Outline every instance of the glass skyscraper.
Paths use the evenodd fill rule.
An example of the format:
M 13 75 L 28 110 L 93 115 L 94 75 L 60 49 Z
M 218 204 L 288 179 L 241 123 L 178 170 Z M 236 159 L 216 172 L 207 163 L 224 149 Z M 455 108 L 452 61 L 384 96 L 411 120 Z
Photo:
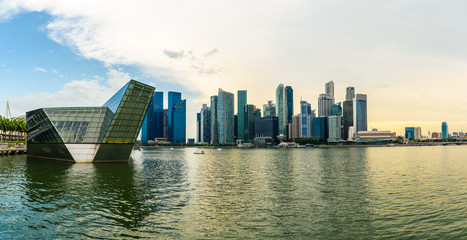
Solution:
M 172 112 L 172 125 L 173 137 L 171 142 L 174 143 L 186 143 L 186 100 L 184 99 L 179 101 L 174 104 Z
M 332 108 L 333 100 L 329 95 L 325 94 L 320 94 L 318 100 L 318 116 L 321 117 L 327 117 L 332 115 Z
M 354 112 L 353 116 L 353 121 L 355 128 L 357 134 L 360 131 L 367 131 L 367 95 L 365 94 L 356 94 L 355 98 L 353 100 L 353 108 Z
M 279 134 L 283 134 L 283 135 L 287 136 L 287 109 L 285 96 L 284 85 L 280 83 L 276 89 L 276 115 L 278 118 L 278 126 Z
M 154 87 L 132 80 L 124 86 L 101 107 L 74 107 L 52 108 L 42 108 L 27 112 L 28 156 L 56 160 L 75 162 L 117 162 L 128 161 L 133 147 L 147 111 L 154 91 Z
M 217 115 L 218 129 L 219 143 L 223 144 L 226 143 L 234 143 L 234 94 L 225 91 L 220 88 L 218 93 L 217 110 Z
M 245 114 L 244 120 L 245 132 L 245 136 L 244 141 L 247 142 L 252 142 L 255 137 L 255 122 L 256 118 L 260 118 L 262 116 L 258 108 L 257 110 L 255 105 L 247 104 L 245 108 L 246 109 Z
M 238 95 L 237 104 L 237 139 L 239 139 L 246 140 L 244 134 L 245 136 L 245 120 L 244 122 L 245 116 L 245 111 L 246 111 L 245 107 L 247 104 L 247 91 L 245 90 L 238 90 L 237 95 Z
M 318 139 L 321 141 L 326 141 L 328 137 L 328 133 L 327 118 L 325 117 L 317 117 L 313 118 L 313 138 Z
M 288 124 L 292 123 L 292 117 L 294 112 L 293 109 L 293 90 L 291 86 L 286 86 L 285 89 L 285 97 L 287 109 L 287 114 L 286 112 L 287 118 L 287 122 Z
M 301 115 L 301 137 L 305 138 L 309 138 L 313 137 L 312 132 L 312 120 L 315 116 L 314 111 L 311 110 L 311 104 L 305 101 L 300 101 Z
M 210 143 L 211 139 L 211 109 L 205 104 L 204 103 L 200 113 L 200 125 L 201 123 L 200 130 L 201 139 L 200 142 L 203 143 Z
M 442 139 L 447 139 L 448 137 L 448 126 L 447 122 L 442 122 Z
M 338 141 L 342 139 L 341 132 L 342 134 L 342 116 L 329 116 L 328 119 L 328 142 L 334 141 Z
M 353 124 L 353 99 L 355 96 L 355 91 L 354 87 L 347 87 L 346 90 L 346 101 L 343 102 L 343 138 L 344 140 L 348 140 L 349 136 L 349 128 L 354 125 Z
M 144 144 L 148 142 L 148 140 L 153 140 L 156 138 L 163 138 L 163 92 L 154 92 L 153 97 L 152 95 L 151 101 L 144 119 L 143 124 L 141 130 L 141 142 Z
M 210 106 L 211 112 L 211 144 L 215 144 L 219 143 L 219 133 L 218 114 L 217 108 L 218 102 L 218 96 L 214 95 L 215 96 L 211 96 L 211 103 L 210 101 L 211 107 Z
M 271 101 L 273 100 L 269 100 L 268 103 L 263 105 L 263 117 L 271 117 L 276 116 L 276 105 Z
M 173 108 L 177 102 L 181 101 L 181 94 L 182 93 L 178 92 L 169 91 L 168 94 L 168 127 L 167 125 L 168 131 L 168 140 L 169 142 L 173 142 L 174 134 L 173 125 L 172 127 L 173 121 L 173 112 L 174 108 Z
M 342 115 L 342 111 L 341 102 L 337 102 L 339 103 L 334 103 L 332 106 L 332 114 L 330 115 L 336 116 L 340 116 Z

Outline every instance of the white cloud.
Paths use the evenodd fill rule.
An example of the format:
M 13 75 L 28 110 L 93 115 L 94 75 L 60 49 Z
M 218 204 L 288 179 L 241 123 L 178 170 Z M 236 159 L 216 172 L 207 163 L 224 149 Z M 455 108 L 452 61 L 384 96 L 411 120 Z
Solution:
M 43 72 L 44 73 L 49 72 L 45 69 L 40 67 L 36 67 L 35 66 L 34 71 L 39 72 Z

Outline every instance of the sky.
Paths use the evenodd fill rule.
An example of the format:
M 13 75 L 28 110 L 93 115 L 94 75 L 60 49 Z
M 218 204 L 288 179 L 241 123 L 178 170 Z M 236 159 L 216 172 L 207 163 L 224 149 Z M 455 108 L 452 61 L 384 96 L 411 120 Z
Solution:
M 316 109 L 319 94 L 324 92 L 325 82 L 334 81 L 336 101 L 345 101 L 345 87 L 354 86 L 357 92 L 368 95 L 368 127 L 394 131 L 402 136 L 405 127 L 420 126 L 424 135 L 429 131 L 441 131 L 441 122 L 447 121 L 450 132 L 467 130 L 467 27 L 467 2 L 458 0 L 433 1 L 429 0 L 371 0 L 241 1 L 194 1 L 178 0 L 164 1 L 146 0 L 120 1 L 90 0 L 72 1 L 62 0 L 0 1 L 0 114 L 4 115 L 8 100 L 14 116 L 42 107 L 75 106 L 100 106 L 131 78 L 155 86 L 157 91 L 175 91 L 182 92 L 182 98 L 187 99 L 187 137 L 194 137 L 196 117 L 203 103 L 209 104 L 209 96 L 217 94 L 218 88 L 234 93 L 245 88 L 248 92 L 248 103 L 261 107 L 268 100 L 275 100 L 275 90 L 278 84 L 290 85 L 294 90 L 294 109 L 298 114 L 300 98 L 307 101 Z

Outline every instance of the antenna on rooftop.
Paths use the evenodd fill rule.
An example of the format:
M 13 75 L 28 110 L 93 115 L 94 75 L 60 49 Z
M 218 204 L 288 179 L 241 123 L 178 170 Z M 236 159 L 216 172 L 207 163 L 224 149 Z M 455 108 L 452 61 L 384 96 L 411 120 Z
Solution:
M 7 100 L 6 109 L 5 116 L 7 119 L 11 119 L 11 113 L 9 105 L 9 103 Z

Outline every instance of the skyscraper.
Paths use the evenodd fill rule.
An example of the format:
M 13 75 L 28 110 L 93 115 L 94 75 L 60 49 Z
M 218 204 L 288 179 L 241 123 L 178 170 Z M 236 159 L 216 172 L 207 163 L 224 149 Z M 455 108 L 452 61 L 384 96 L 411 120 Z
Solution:
M 247 104 L 247 91 L 245 90 L 238 90 L 237 95 L 238 96 L 237 103 L 237 139 L 240 139 L 245 140 L 245 135 L 244 137 L 245 131 L 244 119 L 245 117 L 245 107 Z
M 447 122 L 442 122 L 442 139 L 447 139 L 448 137 L 448 126 Z
M 333 100 L 329 95 L 325 94 L 320 94 L 318 100 L 318 116 L 321 117 L 327 117 L 331 115 L 332 115 L 332 108 Z
M 332 81 L 325 83 L 325 94 L 329 96 L 332 100 L 332 104 L 334 104 L 334 82 Z
M 314 111 L 311 110 L 311 104 L 305 101 L 300 101 L 301 117 L 301 137 L 305 138 L 309 138 L 313 137 L 312 134 L 312 120 L 315 116 Z
M 218 96 L 214 95 L 215 96 L 211 96 L 211 103 L 210 101 L 211 107 L 210 106 L 211 112 L 211 144 L 215 144 L 219 143 L 219 134 L 218 113 L 217 109 L 218 101 Z
M 195 141 L 196 143 L 200 143 L 201 141 L 201 113 L 197 113 L 196 122 L 196 130 L 195 128 L 196 134 Z
M 346 88 L 346 101 L 353 101 L 353 99 L 355 96 L 355 88 L 350 86 Z
M 173 137 L 171 142 L 174 143 L 186 143 L 186 100 L 184 99 L 175 103 L 172 110 L 172 125 Z
M 353 111 L 354 109 L 353 116 L 353 121 L 355 128 L 356 134 L 360 131 L 367 131 L 367 95 L 365 94 L 356 94 L 356 95 L 353 100 Z
M 266 117 L 256 118 L 255 121 L 255 136 L 258 137 L 269 137 L 271 138 L 273 142 L 277 142 L 278 130 L 278 118 L 275 116 L 269 116 L 271 117 Z
M 285 89 L 285 99 L 286 103 L 285 104 L 287 107 L 287 114 L 286 112 L 287 118 L 287 123 L 292 123 L 293 109 L 293 90 L 291 86 L 286 86 Z
M 327 117 L 316 117 L 314 118 L 313 119 L 313 138 L 318 139 L 321 141 L 326 141 L 328 137 Z
M 201 127 L 200 132 L 201 138 L 200 142 L 203 143 L 210 143 L 211 139 L 211 111 L 209 107 L 205 104 L 204 103 L 201 109 L 200 116 Z
M 223 144 L 226 143 L 234 143 L 234 94 L 225 91 L 220 88 L 218 93 L 217 110 L 217 119 L 218 125 L 219 143 Z
M 256 118 L 260 118 L 261 116 L 259 109 L 256 109 L 255 105 L 247 104 L 245 108 L 244 125 L 245 127 L 244 132 L 245 136 L 244 141 L 247 142 L 251 142 L 252 144 L 254 137 L 255 139 L 255 122 Z
M 141 142 L 144 144 L 148 142 L 148 140 L 154 140 L 155 138 L 159 138 L 163 137 L 163 92 L 154 92 L 149 106 L 145 116 L 141 130 Z
M 173 118 L 172 120 L 173 114 L 173 108 L 174 106 L 177 102 L 181 101 L 181 93 L 179 92 L 175 92 L 169 91 L 168 94 L 168 141 L 173 142 L 173 137 L 174 131 L 173 133 L 173 128 L 172 123 L 173 125 Z
M 276 105 L 277 103 L 276 110 L 276 115 L 278 118 L 278 126 L 279 134 L 283 134 L 283 135 L 287 136 L 287 109 L 285 96 L 284 85 L 280 83 L 276 89 Z
M 343 139 L 347 140 L 349 137 L 349 127 L 353 126 L 353 99 L 355 96 L 355 91 L 354 87 L 347 87 L 346 90 L 346 101 L 343 102 Z
M 341 133 L 342 131 L 342 124 L 341 126 L 342 120 L 342 116 L 329 116 L 328 119 L 328 137 L 327 141 L 329 142 L 334 141 L 338 141 L 342 139 Z
M 289 125 L 291 126 L 290 134 L 289 134 L 292 139 L 303 137 L 301 135 L 301 115 L 300 113 L 298 114 L 293 116 L 292 121 L 293 122 Z
M 269 117 L 276 116 L 276 105 L 271 101 L 273 100 L 269 100 L 268 103 L 263 105 L 263 117 Z
M 332 114 L 330 115 L 335 116 L 340 116 L 342 115 L 342 111 L 341 102 L 337 102 L 339 103 L 334 103 L 332 106 Z

